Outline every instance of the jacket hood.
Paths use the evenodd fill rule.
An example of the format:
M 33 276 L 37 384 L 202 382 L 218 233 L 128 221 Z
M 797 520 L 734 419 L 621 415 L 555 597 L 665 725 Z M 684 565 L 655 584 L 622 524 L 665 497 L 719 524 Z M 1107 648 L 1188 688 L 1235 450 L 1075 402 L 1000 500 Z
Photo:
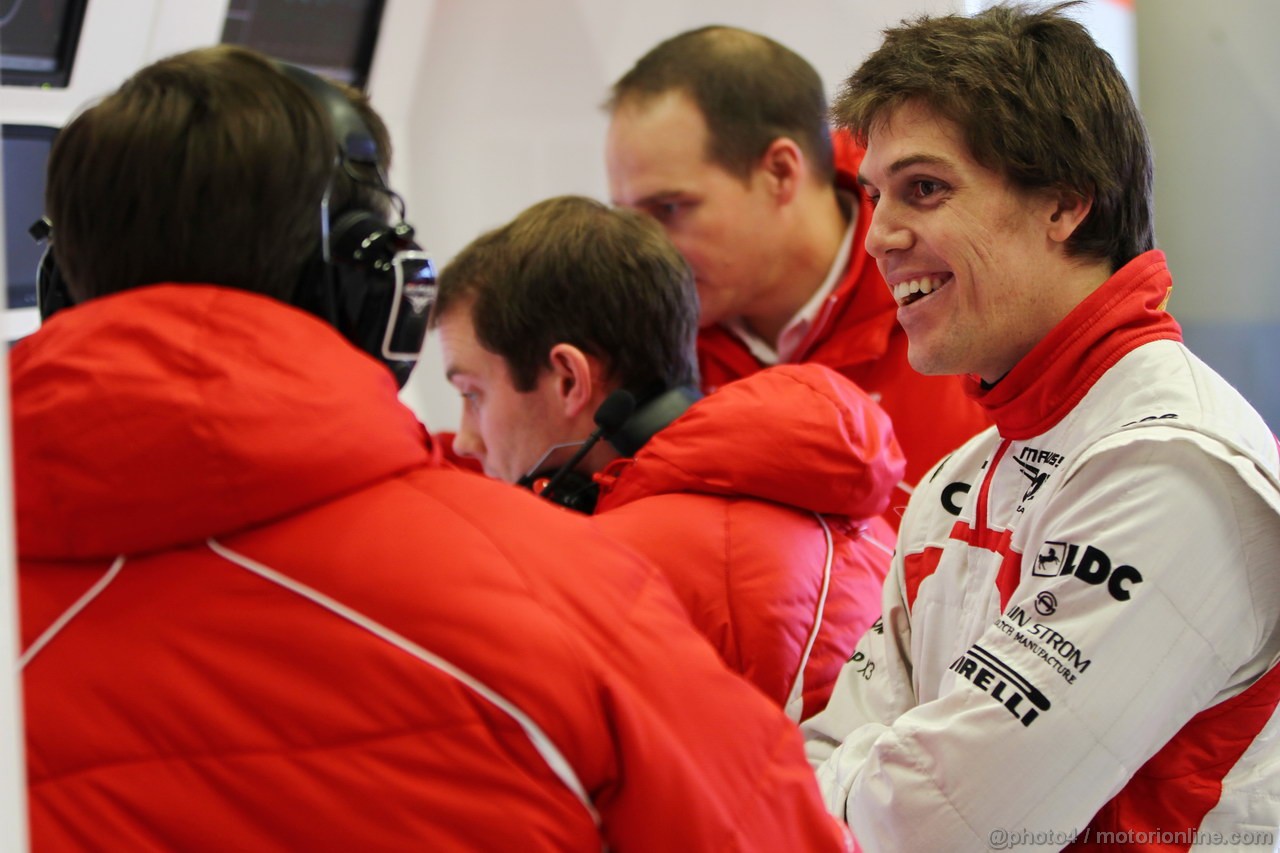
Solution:
M 25 558 L 93 558 L 172 548 L 240 530 L 299 510 L 425 463 L 439 455 L 415 417 L 399 403 L 392 374 L 317 318 L 268 297 L 211 285 L 155 285 L 97 299 L 56 315 L 36 333 L 16 345 L 10 353 L 19 549 Z
M 597 478 L 601 483 L 600 512 L 653 494 L 679 492 L 759 498 L 820 513 L 861 519 L 882 514 L 906 466 L 887 415 L 864 392 L 832 370 L 816 364 L 774 366 L 725 385 L 699 401 L 649 441 L 632 459 L 616 462 Z

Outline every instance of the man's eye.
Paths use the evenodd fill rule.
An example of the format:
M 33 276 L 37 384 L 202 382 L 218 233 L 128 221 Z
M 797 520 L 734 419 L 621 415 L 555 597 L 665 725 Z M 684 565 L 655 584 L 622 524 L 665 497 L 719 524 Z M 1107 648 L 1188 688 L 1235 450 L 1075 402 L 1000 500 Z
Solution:
M 913 197 L 919 199 L 925 199 L 934 195 L 942 190 L 942 183 L 930 180 L 920 180 L 913 183 Z
M 673 220 L 681 213 L 685 206 L 682 202 L 672 201 L 652 204 L 649 209 L 649 212 L 652 217 L 663 223 L 667 223 Z

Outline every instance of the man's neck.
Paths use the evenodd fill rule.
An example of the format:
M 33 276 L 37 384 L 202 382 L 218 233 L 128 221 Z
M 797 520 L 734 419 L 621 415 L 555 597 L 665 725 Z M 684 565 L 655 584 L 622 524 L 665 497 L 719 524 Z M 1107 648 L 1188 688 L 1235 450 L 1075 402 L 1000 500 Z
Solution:
M 797 214 L 790 222 L 789 236 L 778 263 L 773 268 L 773 283 L 752 308 L 741 316 L 741 322 L 754 334 L 775 348 L 780 334 L 826 279 L 842 246 L 854 209 L 837 195 L 832 187 L 815 194 L 807 205 L 797 205 Z
M 816 192 L 805 204 L 796 206 L 796 216 L 791 221 L 791 238 L 787 242 L 780 261 L 774 268 L 774 284 L 752 309 L 741 315 L 742 324 L 771 347 L 777 348 L 778 336 L 796 314 L 822 285 L 838 255 L 852 216 L 856 214 L 856 208 L 830 186 Z

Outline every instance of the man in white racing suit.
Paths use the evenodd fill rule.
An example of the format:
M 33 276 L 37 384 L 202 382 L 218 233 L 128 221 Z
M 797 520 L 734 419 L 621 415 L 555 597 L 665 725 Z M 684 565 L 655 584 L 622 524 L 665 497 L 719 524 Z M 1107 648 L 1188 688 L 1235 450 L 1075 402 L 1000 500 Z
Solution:
M 896 298 L 913 368 L 925 373 L 968 374 L 971 392 L 996 423 L 935 466 L 911 498 L 884 593 L 883 615 L 845 665 L 828 708 L 805 724 L 807 746 L 830 810 L 848 821 L 863 850 L 1101 849 L 1146 850 L 1272 849 L 1280 813 L 1280 455 L 1274 435 L 1241 395 L 1183 346 L 1179 326 L 1165 309 L 1173 281 L 1153 239 L 1151 155 L 1143 121 L 1110 57 L 1059 6 L 1044 12 L 998 6 L 973 17 L 923 18 L 887 32 L 883 45 L 851 76 L 833 109 L 838 122 L 868 144 L 859 178 L 877 204 L 866 242 Z

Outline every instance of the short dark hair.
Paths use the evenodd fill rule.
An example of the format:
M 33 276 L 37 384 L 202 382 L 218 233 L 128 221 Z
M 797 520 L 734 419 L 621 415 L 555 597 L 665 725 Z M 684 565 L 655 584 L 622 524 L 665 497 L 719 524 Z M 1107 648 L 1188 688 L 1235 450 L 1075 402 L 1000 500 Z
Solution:
M 455 307 L 469 307 L 478 342 L 505 359 L 517 390 L 532 391 L 541 373 L 550 367 L 549 352 L 554 345 L 567 342 L 600 359 L 610 378 L 629 390 L 645 393 L 655 389 L 697 384 L 695 344 L 699 303 L 690 268 L 655 220 L 631 210 L 611 208 L 589 198 L 566 196 L 546 200 L 525 210 L 511 222 L 476 239 L 440 272 L 432 323 Z
M 832 109 L 836 123 L 849 129 L 862 141 L 900 105 L 915 100 L 961 127 L 968 148 L 979 164 L 1004 174 L 1015 186 L 1030 190 L 1053 188 L 1093 198 L 1093 208 L 1066 244 L 1071 254 L 1110 260 L 1113 271 L 1155 245 L 1153 219 L 1153 163 L 1146 127 L 1128 87 L 1109 54 L 1096 44 L 1084 26 L 1063 14 L 1075 1 L 1040 10 L 1014 5 L 994 6 L 974 16 L 921 17 L 885 31 L 884 43 L 847 80 Z
M 654 47 L 614 84 L 607 108 L 612 111 L 625 104 L 638 103 L 673 90 L 683 91 L 694 101 L 706 122 L 709 137 L 707 158 L 737 177 L 746 179 L 770 144 L 780 136 L 794 140 L 805 153 L 818 180 L 829 183 L 834 180 L 834 165 L 825 91 L 820 75 L 805 59 L 779 43 L 760 34 L 725 26 L 709 26 L 679 34 Z
M 381 210 L 387 202 L 359 188 L 343 171 L 335 175 L 336 142 L 327 114 L 310 94 L 267 57 L 241 47 L 222 45 L 175 55 L 143 68 L 105 99 L 78 115 L 58 136 L 48 164 L 46 210 L 52 222 L 54 257 L 75 302 L 159 282 L 211 283 L 263 293 L 287 301 L 321 238 L 321 201 L 328 187 L 333 212 L 359 202 Z M 385 125 L 371 120 L 371 133 L 386 143 Z M 376 119 L 367 103 L 355 102 L 363 117 Z

